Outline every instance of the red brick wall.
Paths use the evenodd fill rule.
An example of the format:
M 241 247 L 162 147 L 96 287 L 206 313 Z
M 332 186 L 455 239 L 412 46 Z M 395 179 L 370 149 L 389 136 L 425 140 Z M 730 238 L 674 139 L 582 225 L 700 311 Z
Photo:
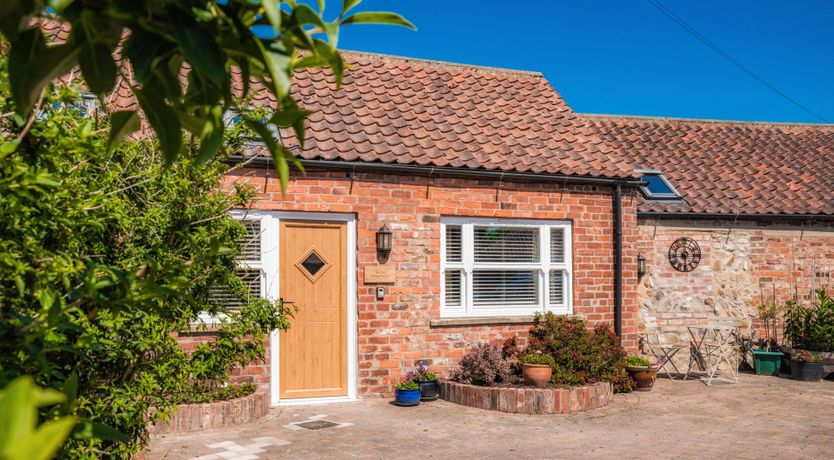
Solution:
M 262 388 L 268 388 L 270 380 L 269 358 L 270 354 L 270 343 L 267 339 L 265 342 L 265 361 L 254 362 L 243 369 L 237 368 L 230 370 L 230 381 L 234 383 L 253 383 Z M 216 333 L 211 331 L 210 329 L 206 331 L 199 331 L 183 333 L 178 334 L 177 339 L 184 350 L 188 353 L 193 352 L 200 344 L 207 343 L 214 341 L 216 337 Z
M 230 188 L 234 182 L 248 182 L 258 190 L 258 209 L 266 210 L 355 213 L 357 217 L 358 373 L 359 393 L 366 394 L 388 394 L 405 368 L 414 366 L 416 360 L 431 359 L 433 367 L 446 375 L 471 345 L 484 341 L 498 343 L 513 335 L 525 335 L 529 325 L 510 325 L 465 327 L 429 327 L 430 320 L 439 318 L 440 272 L 440 216 L 464 216 L 539 219 L 567 219 L 573 221 L 574 313 L 593 323 L 613 323 L 612 193 L 610 187 L 505 183 L 410 176 L 332 173 L 311 173 L 291 180 L 287 194 L 283 195 L 273 172 L 259 169 L 244 169 L 227 176 L 226 185 Z M 635 349 L 637 336 L 636 271 L 636 211 L 634 197 L 627 191 L 624 200 L 624 284 L 623 341 L 627 348 Z M 396 266 L 397 280 L 388 290 L 383 300 L 376 300 L 375 285 L 364 285 L 363 272 L 365 265 L 378 263 L 375 247 L 375 232 L 385 223 L 393 230 L 393 251 L 386 264 Z

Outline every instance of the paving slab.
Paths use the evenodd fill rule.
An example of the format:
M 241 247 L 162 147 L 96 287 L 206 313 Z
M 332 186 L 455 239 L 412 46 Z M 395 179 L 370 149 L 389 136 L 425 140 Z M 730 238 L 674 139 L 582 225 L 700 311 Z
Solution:
M 197 458 L 236 459 L 354 459 L 427 458 L 443 459 L 572 458 L 629 458 L 654 456 L 696 458 L 834 458 L 834 382 L 804 383 L 776 377 L 742 375 L 740 384 L 707 386 L 698 381 L 672 381 L 659 378 L 653 391 L 616 396 L 611 405 L 587 413 L 572 415 L 533 415 L 507 414 L 460 406 L 443 401 L 425 403 L 415 407 L 397 407 L 382 399 L 366 399 L 354 402 L 320 405 L 274 407 L 264 419 L 244 425 L 193 433 L 162 435 L 153 439 L 145 458 L 173 460 Z

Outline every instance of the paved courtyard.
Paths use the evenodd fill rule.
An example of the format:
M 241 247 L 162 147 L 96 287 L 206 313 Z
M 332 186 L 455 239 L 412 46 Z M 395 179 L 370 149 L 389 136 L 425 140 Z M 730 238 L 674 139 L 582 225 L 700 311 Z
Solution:
M 351 403 L 277 407 L 266 417 L 248 425 L 187 434 L 164 435 L 153 439 L 147 459 L 320 459 L 365 458 L 373 459 L 406 458 L 470 459 L 615 457 L 756 458 L 834 458 L 834 382 L 804 383 L 782 378 L 742 375 L 740 385 L 721 384 L 708 387 L 701 382 L 658 380 L 653 392 L 618 395 L 610 406 L 586 414 L 536 416 L 499 413 L 454 405 L 441 400 L 410 408 L 397 407 L 382 399 L 369 399 Z

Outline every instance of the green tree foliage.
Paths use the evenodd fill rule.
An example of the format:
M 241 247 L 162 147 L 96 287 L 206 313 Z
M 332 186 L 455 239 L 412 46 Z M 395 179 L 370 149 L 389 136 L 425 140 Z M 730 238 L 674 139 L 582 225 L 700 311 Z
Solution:
M 355 12 L 360 0 L 343 0 L 335 19 L 327 21 L 324 14 L 325 0 L 318 0 L 318 10 L 294 0 L 3 0 L 0 4 L 0 31 L 12 44 L 9 69 L 15 112 L 22 117 L 31 116 L 47 83 L 78 65 L 89 89 L 100 96 L 110 93 L 120 75 L 129 82 L 143 112 L 157 136 L 165 160 L 169 165 L 187 149 L 182 136 L 188 132 L 196 141 L 187 148 L 198 164 L 205 162 L 221 150 L 223 142 L 223 114 L 235 105 L 236 97 L 248 97 L 250 77 L 258 80 L 279 101 L 275 113 L 267 120 L 248 119 L 247 123 L 263 138 L 273 157 L 283 186 L 287 183 L 290 163 L 300 166 L 293 155 L 274 138 L 269 126 L 293 128 L 303 147 L 305 117 L 310 113 L 297 105 L 290 91 L 294 69 L 314 67 L 331 69 L 339 85 L 345 66 L 336 48 L 340 27 L 353 24 L 371 23 L 413 26 L 397 14 L 385 12 Z M 51 19 L 71 24 L 71 34 L 64 44 L 48 44 L 35 18 Z M 113 118 L 111 144 L 138 127 L 136 112 L 125 112 Z M 130 66 L 132 79 L 115 63 L 112 55 L 122 44 L 124 57 Z M 242 93 L 236 93 L 232 87 L 236 73 L 244 84 Z
M 111 124 L 120 123 L 116 114 L 109 120 L 78 108 L 78 92 L 49 83 L 42 107 L 25 137 L 20 135 L 30 121 L 13 112 L 5 58 L 0 58 L 0 149 L 0 388 L 21 375 L 30 375 L 38 385 L 60 390 L 68 396 L 60 411 L 41 406 L 40 418 L 48 423 L 68 415 L 79 420 L 59 455 L 72 458 L 129 457 L 147 441 L 147 422 L 163 417 L 184 395 L 209 393 L 225 384 L 230 369 L 264 357 L 263 340 L 271 330 L 288 328 L 289 313 L 280 302 L 249 296 L 242 282 L 235 276 L 237 244 L 246 230 L 227 214 L 230 208 L 249 206 L 252 192 L 242 187 L 230 194 L 219 189 L 225 165 L 219 157 L 200 163 L 185 156 L 170 164 L 152 141 L 128 139 L 113 147 L 108 133 Z M 244 299 L 244 307 L 219 326 L 216 340 L 187 355 L 176 341 L 176 333 L 189 330 L 202 310 L 217 315 L 222 307 L 212 302 L 211 291 L 220 286 Z M 10 414 L 0 406 L 0 418 Z M 9 426 L 3 421 L 0 432 Z

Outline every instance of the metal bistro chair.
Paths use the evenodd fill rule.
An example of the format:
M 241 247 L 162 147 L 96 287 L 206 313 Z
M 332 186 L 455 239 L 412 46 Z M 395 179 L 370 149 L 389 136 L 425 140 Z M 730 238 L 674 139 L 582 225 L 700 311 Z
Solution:
M 651 334 L 647 332 L 641 338 L 642 345 L 644 345 L 660 364 L 659 365 L 658 372 L 662 371 L 666 373 L 667 377 L 672 381 L 673 377 L 669 367 L 675 370 L 675 375 L 681 375 L 680 371 L 677 367 L 673 359 L 680 350 L 688 348 L 688 345 L 668 344 L 661 344 L 658 336 L 656 332 Z

